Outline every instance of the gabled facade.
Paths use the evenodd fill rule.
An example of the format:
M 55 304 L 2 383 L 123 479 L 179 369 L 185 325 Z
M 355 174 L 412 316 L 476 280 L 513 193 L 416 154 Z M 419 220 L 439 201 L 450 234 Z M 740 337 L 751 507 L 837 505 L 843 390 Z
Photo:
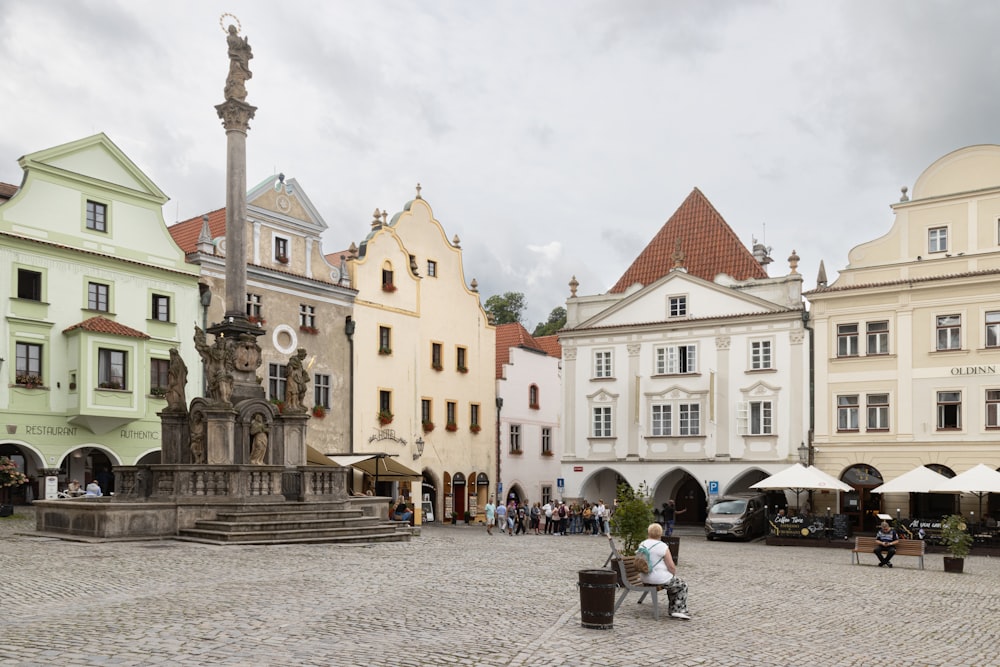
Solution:
M 466 281 L 459 238 L 449 241 L 440 222 L 434 218 L 430 205 L 419 195 L 389 220 L 376 214 L 370 232 L 347 264 L 352 284 L 358 291 L 354 314 L 355 420 L 354 452 L 387 453 L 419 473 L 421 479 L 403 481 L 400 491 L 417 504 L 427 494 L 437 517 L 450 520 L 453 511 L 461 521 L 466 511 L 478 516 L 496 482 L 495 327 L 489 322 L 473 280 L 471 286 Z M 383 494 L 391 491 L 386 487 L 377 490 Z
M 349 324 L 356 294 L 339 260 L 330 265 L 322 253 L 321 236 L 328 227 L 297 181 L 279 176 L 266 179 L 247 193 L 247 317 L 266 332 L 258 338 L 262 359 L 259 376 L 268 398 L 281 406 L 285 397 L 285 365 L 300 347 L 307 351 L 306 363 L 311 379 L 304 402 L 310 409 L 307 442 L 315 462 L 323 462 L 322 454 L 350 452 L 351 389 Z M 226 212 L 225 208 L 170 226 L 169 231 L 187 254 L 188 260 L 201 268 L 203 307 L 196 320 L 203 329 L 225 317 L 225 232 Z
M 621 479 L 636 487 L 646 482 L 658 508 L 670 498 L 686 511 L 679 519 L 696 522 L 703 519 L 707 494 L 739 491 L 797 459 L 799 445 L 808 439 L 808 344 L 796 255 L 792 255 L 789 275 L 768 279 L 760 261 L 769 261 L 760 246 L 758 260 L 746 249 L 700 191 L 694 190 L 610 292 L 592 296 L 576 296 L 577 283 L 572 281 L 565 328 L 558 333 L 563 353 L 563 422 L 565 449 L 561 465 L 568 497 L 610 503 Z M 698 268 L 697 274 L 687 270 L 688 263 Z
M 498 325 L 496 333 L 497 395 L 500 419 L 499 468 L 503 500 L 508 500 L 513 496 L 520 503 L 546 502 L 562 497 L 558 485 L 563 444 L 559 418 L 561 406 L 561 365 L 558 342 L 550 335 L 545 342 L 539 342 L 519 323 Z
M 202 377 L 188 324 L 198 317 L 198 275 L 168 233 L 161 212 L 167 198 L 104 133 L 21 157 L 24 181 L 0 202 L 0 272 L 7 277 L 0 282 L 0 298 L 7 314 L 0 322 L 0 339 L 6 341 L 0 366 L 6 380 L 0 383 L 0 413 L 5 424 L 0 454 L 14 457 L 37 482 L 27 494 L 43 498 L 42 478 L 53 475 L 61 489 L 72 478 L 82 483 L 98 477 L 106 493 L 112 491 L 110 467 L 157 459 L 160 447 L 160 422 L 157 412 L 163 409 L 170 349 L 176 347 L 189 367 L 187 396 L 198 395 Z
M 855 487 L 855 493 L 843 494 L 841 511 L 851 516 L 856 527 L 872 528 L 871 510 L 909 512 L 908 516 L 936 518 L 953 510 L 954 497 L 932 494 L 904 495 L 881 498 L 869 490 L 920 465 L 929 465 L 948 475 L 963 472 L 979 463 L 1000 468 L 1000 166 L 1000 145 L 977 145 L 953 152 L 932 163 L 915 182 L 911 195 L 892 205 L 896 217 L 887 234 L 852 248 L 847 266 L 831 286 L 822 277 L 817 288 L 808 293 L 815 333 L 815 459 L 818 466 Z M 977 503 L 963 509 L 980 512 Z

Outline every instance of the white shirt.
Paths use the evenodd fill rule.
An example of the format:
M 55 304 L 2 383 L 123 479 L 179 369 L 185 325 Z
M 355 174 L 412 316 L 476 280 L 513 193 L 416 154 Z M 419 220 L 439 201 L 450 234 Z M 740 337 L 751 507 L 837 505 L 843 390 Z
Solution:
M 653 584 L 664 584 L 670 582 L 673 576 L 667 567 L 666 559 L 668 550 L 668 546 L 660 540 L 646 539 L 639 546 L 644 546 L 649 550 L 652 567 L 651 571 L 647 574 L 640 574 L 640 578 L 644 583 Z
M 552 514 L 552 508 L 551 504 L 547 503 L 542 507 L 542 508 L 547 518 L 551 518 Z

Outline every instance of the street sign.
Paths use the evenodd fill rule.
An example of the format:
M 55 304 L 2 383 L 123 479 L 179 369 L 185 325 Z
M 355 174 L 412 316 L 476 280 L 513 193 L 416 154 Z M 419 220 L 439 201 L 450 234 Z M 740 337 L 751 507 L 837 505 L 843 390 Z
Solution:
M 565 482 L 564 478 L 557 478 L 557 487 L 561 489 L 565 487 Z
M 574 466 L 573 469 L 574 472 L 583 472 L 584 468 L 583 466 Z
M 715 480 L 708 481 L 708 491 L 709 495 L 719 495 L 719 482 Z
M 497 487 L 497 494 L 498 498 L 502 498 L 503 484 L 498 482 Z

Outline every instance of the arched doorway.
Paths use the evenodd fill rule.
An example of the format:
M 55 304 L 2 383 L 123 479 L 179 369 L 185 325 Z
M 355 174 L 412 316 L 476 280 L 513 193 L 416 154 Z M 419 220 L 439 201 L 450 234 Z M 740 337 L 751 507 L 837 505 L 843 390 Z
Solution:
M 874 532 L 876 524 L 876 518 L 873 514 L 881 511 L 881 494 L 872 494 L 870 490 L 884 483 L 880 472 L 872 466 L 865 464 L 857 464 L 847 469 L 841 476 L 841 480 L 851 486 L 854 490 L 841 494 L 841 512 L 849 517 L 850 524 L 856 531 L 867 532 Z
M 30 480 L 33 474 L 32 467 L 33 460 L 16 445 L 9 443 L 0 444 L 0 455 L 10 460 L 18 471 L 29 478 L 29 483 L 0 489 L 0 502 L 16 505 L 27 505 L 37 498 L 40 490 Z
M 685 475 L 685 477 L 679 485 L 675 500 L 677 511 L 677 524 L 704 524 L 707 514 L 707 500 L 704 487 L 698 481 L 689 475 Z
M 483 511 L 483 509 L 488 502 L 489 492 L 489 486 L 490 482 L 489 477 L 486 473 L 478 473 L 475 478 L 475 482 L 476 486 L 475 491 L 476 498 L 477 514 Z
M 453 511 L 455 515 L 454 522 L 456 523 L 463 518 L 466 508 L 466 479 L 463 473 L 454 473 L 452 480 Z

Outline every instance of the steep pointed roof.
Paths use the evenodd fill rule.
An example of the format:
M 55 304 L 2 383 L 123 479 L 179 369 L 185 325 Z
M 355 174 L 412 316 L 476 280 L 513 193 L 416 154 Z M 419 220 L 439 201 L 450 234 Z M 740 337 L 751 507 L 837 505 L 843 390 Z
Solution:
M 517 347 L 531 349 L 544 352 L 521 323 L 499 324 L 496 328 L 495 344 L 496 348 L 496 378 L 502 378 L 502 367 L 510 361 L 510 348 Z
M 722 217 L 697 187 L 692 192 L 659 231 L 612 288 L 611 293 L 622 293 L 635 283 L 646 285 L 658 280 L 674 268 L 678 251 L 682 253 L 683 266 L 690 274 L 712 282 L 718 273 L 725 273 L 737 280 L 768 277 L 766 272 L 740 240 Z

